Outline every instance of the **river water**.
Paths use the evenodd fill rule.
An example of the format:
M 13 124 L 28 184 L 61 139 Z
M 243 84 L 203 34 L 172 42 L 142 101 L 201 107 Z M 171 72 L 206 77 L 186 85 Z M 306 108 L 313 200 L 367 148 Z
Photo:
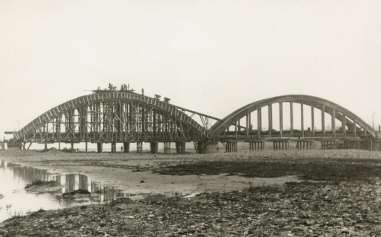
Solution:
M 51 174 L 47 170 L 18 165 L 4 161 L 0 161 L 0 222 L 17 215 L 24 215 L 41 209 L 48 210 L 66 208 L 81 205 L 101 203 L 109 202 L 118 198 L 127 196 L 122 191 L 109 186 L 105 186 L 98 182 L 92 180 L 87 176 L 79 174 Z M 53 193 L 30 193 L 25 190 L 25 186 L 37 180 L 48 181 L 54 181 L 61 186 L 60 190 Z M 64 199 L 62 195 L 76 190 L 86 190 L 92 194 L 78 199 Z

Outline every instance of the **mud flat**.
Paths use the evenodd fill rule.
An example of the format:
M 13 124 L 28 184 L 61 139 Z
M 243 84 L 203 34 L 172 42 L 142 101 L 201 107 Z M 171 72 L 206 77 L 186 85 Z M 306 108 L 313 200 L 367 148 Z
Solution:
M 339 184 L 305 183 L 289 183 L 282 187 L 257 188 L 221 193 L 203 193 L 189 199 L 182 197 L 168 197 L 160 195 L 153 195 L 137 202 L 125 198 L 106 205 L 85 206 L 57 211 L 40 211 L 25 217 L 18 217 L 5 221 L 2 225 L 2 232 L 7 236 L 379 236 L 381 232 L 381 213 L 378 188 L 380 183 L 366 182 L 343 182 Z
M 81 173 L 94 179 L 123 190 L 127 190 L 131 193 L 198 193 L 208 191 L 212 192 L 241 190 L 267 181 L 257 178 L 270 178 L 286 176 L 285 182 L 297 181 L 289 176 L 310 176 L 310 172 L 317 173 L 316 169 L 331 169 L 331 176 L 335 174 L 331 167 L 339 165 L 349 167 L 353 172 L 344 171 L 344 174 L 359 175 L 354 171 L 358 165 L 367 166 L 378 165 L 381 161 L 381 152 L 375 152 L 351 150 L 341 150 L 323 151 L 319 150 L 301 151 L 272 151 L 268 150 L 252 153 L 248 152 L 208 154 L 204 155 L 196 154 L 177 155 L 173 154 L 167 155 L 161 154 L 153 156 L 147 153 L 139 154 L 133 153 L 127 154 L 119 153 L 115 154 L 105 153 L 100 154 L 94 153 L 66 153 L 57 151 L 47 152 L 23 152 L 15 151 L 0 152 L 0 159 L 15 163 L 46 169 L 59 173 Z M 306 170 L 311 162 L 315 164 L 311 170 Z M 235 170 L 225 168 L 231 165 Z
M 22 153 L 13 152 L 1 153 L 1 159 L 63 172 L 80 172 L 117 185 L 132 192 L 151 193 L 141 200 L 120 199 L 104 205 L 94 205 L 51 211 L 39 211 L 27 216 L 13 218 L 2 223 L 0 232 L 5 236 L 172 236 L 381 236 L 381 153 L 362 151 L 287 151 L 226 154 L 199 155 L 191 154 L 182 156 L 170 155 L 128 154 L 69 154 L 58 152 L 40 153 L 36 152 Z

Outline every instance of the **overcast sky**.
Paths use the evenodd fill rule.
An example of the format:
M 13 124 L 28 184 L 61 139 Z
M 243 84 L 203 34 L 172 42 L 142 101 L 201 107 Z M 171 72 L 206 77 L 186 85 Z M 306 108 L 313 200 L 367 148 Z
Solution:
M 381 120 L 381 9 L 381 0 L 220 0 L 200 1 L 184 0 L 32 0 L 0 0 L 0 132 L 19 129 L 40 114 L 53 107 L 68 100 L 88 93 L 99 86 L 106 87 L 108 82 L 116 84 L 128 83 L 137 90 L 144 87 L 147 95 L 159 94 L 172 98 L 172 103 L 219 117 L 223 117 L 237 108 L 257 100 L 284 94 L 308 94 L 329 99 L 348 108 L 370 123 L 374 112 L 377 125 Z

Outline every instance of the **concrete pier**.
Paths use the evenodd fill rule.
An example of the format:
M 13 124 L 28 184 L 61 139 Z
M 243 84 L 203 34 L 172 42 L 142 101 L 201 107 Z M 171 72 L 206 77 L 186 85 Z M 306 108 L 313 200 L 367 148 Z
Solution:
M 186 147 L 186 143 L 184 142 L 176 142 L 176 152 L 179 154 L 184 154 L 185 152 Z
M 297 140 L 296 147 L 299 151 L 300 150 L 312 149 L 313 141 L 309 140 Z
M 150 142 L 150 150 L 152 154 L 154 154 L 158 153 L 158 142 Z
M 125 153 L 129 153 L 130 151 L 130 143 L 128 142 L 124 142 L 123 145 L 123 152 Z
M 136 145 L 136 149 L 137 153 L 142 153 L 143 149 L 143 142 L 137 142 Z
M 102 153 L 103 151 L 103 143 L 97 143 L 97 151 L 98 153 Z
M 325 140 L 321 141 L 321 148 L 324 150 L 331 149 L 335 149 L 339 148 L 337 146 L 337 141 L 335 140 Z
M 249 143 L 250 151 L 263 150 L 264 148 L 264 141 L 250 141 Z
M 226 144 L 226 152 L 236 152 L 238 151 L 237 146 L 237 141 L 227 141 Z
M 164 153 L 167 154 L 171 152 L 171 142 L 164 142 Z
M 287 140 L 274 140 L 273 143 L 273 149 L 276 150 L 282 150 L 289 149 L 289 141 Z
M 111 153 L 116 153 L 116 144 L 117 143 L 113 142 L 111 144 Z

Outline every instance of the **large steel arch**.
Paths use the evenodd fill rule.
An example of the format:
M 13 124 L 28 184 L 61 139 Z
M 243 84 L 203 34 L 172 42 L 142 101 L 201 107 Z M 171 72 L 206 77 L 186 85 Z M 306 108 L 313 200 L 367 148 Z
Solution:
M 239 128 L 243 127 L 245 131 L 249 134 L 250 125 L 242 126 L 236 123 L 245 117 L 248 122 L 250 119 L 250 114 L 255 111 L 261 111 L 262 108 L 268 106 L 269 109 L 274 104 L 279 103 L 279 107 L 281 112 L 282 104 L 287 103 L 293 104 L 293 103 L 310 106 L 315 109 L 319 109 L 323 113 L 321 114 L 328 113 L 334 118 L 343 122 L 344 126 L 354 131 L 356 136 L 361 136 L 355 131 L 362 131 L 365 136 L 369 136 L 376 139 L 376 131 L 368 124 L 358 116 L 347 109 L 335 103 L 322 98 L 306 95 L 283 95 L 285 96 L 280 96 L 257 101 L 240 108 L 216 123 L 209 131 L 210 136 L 218 139 L 232 125 Z
M 195 121 L 175 106 L 163 101 L 128 91 L 98 91 L 95 93 L 79 97 L 66 102 L 51 109 L 36 118 L 20 130 L 14 134 L 15 139 L 22 142 L 37 142 L 41 143 L 54 142 L 81 142 L 85 141 L 96 142 L 172 141 L 197 141 L 205 139 L 207 131 Z M 61 131 L 63 126 L 65 131 Z

